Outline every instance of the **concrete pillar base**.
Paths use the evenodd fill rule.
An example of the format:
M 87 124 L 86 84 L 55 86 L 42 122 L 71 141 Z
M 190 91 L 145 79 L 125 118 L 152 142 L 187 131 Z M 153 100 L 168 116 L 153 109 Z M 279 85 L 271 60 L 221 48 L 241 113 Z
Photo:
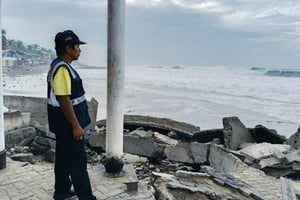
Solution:
M 117 157 L 108 157 L 103 160 L 104 165 L 108 176 L 113 177 L 118 177 L 123 175 L 122 173 L 122 169 L 124 165 L 122 159 L 121 159 Z
M 6 151 L 4 148 L 4 150 L 0 152 L 0 170 L 6 168 Z
M 93 167 L 93 176 L 98 177 L 101 181 L 103 183 L 107 183 L 111 184 L 115 182 L 118 183 L 124 183 L 127 187 L 127 192 L 134 192 L 138 191 L 138 183 L 139 181 L 135 172 L 134 168 L 132 164 L 124 164 L 122 172 L 123 176 L 119 177 L 108 177 L 107 174 L 105 167 L 103 164 L 101 164 Z

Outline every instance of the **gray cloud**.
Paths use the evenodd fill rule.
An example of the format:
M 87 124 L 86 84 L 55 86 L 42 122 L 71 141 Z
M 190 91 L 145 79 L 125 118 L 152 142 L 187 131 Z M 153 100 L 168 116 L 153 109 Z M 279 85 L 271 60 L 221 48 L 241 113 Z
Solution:
M 126 13 L 126 60 L 128 64 L 175 65 L 241 65 L 245 66 L 254 65 L 280 65 L 299 66 L 298 58 L 300 41 L 300 2 L 293 0 L 262 0 L 253 2 L 252 0 L 127 0 Z M 49 48 L 53 47 L 53 37 L 55 33 L 64 29 L 72 29 L 77 32 L 80 37 L 89 43 L 83 49 L 82 61 L 92 64 L 106 65 L 106 54 L 107 0 L 28 0 L 24 1 L 14 0 L 8 1 L 2 1 L 3 6 L 3 25 L 9 36 L 30 43 L 39 43 Z

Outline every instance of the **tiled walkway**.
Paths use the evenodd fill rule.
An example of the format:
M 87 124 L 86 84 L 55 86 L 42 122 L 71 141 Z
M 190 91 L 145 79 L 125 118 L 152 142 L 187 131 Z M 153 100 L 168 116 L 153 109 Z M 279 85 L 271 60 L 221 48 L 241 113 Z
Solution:
M 51 200 L 54 190 L 54 179 L 53 164 L 49 163 L 38 163 L 34 165 L 27 163 L 13 161 L 7 157 L 7 167 L 0 171 L 0 200 Z M 89 166 L 88 170 L 94 194 L 98 200 L 106 199 L 104 200 L 134 200 L 132 199 L 141 200 L 141 199 L 148 200 L 154 200 L 153 188 L 152 190 L 145 181 L 139 181 L 137 192 L 126 192 L 127 186 L 116 179 L 103 177 L 103 173 L 95 167 Z M 76 198 L 71 198 L 75 200 Z

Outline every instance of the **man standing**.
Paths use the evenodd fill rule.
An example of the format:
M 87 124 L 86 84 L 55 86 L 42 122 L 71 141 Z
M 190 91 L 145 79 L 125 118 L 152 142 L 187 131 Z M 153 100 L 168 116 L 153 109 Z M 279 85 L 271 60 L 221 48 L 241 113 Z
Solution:
M 88 126 L 90 122 L 87 103 L 84 95 L 85 93 L 80 76 L 71 65 L 71 62 L 78 59 L 81 51 L 79 45 L 86 43 L 79 40 L 78 36 L 72 30 L 68 30 L 57 33 L 55 37 L 55 48 L 57 56 L 52 62 L 48 74 L 47 79 L 48 89 L 47 93 L 48 101 L 48 116 L 49 128 L 56 136 L 55 178 L 55 191 L 53 197 L 56 200 L 62 200 L 77 195 L 80 200 L 96 200 L 96 198 L 92 193 L 91 186 L 87 169 L 87 157 L 84 148 L 84 128 Z M 75 191 L 75 193 L 71 190 L 72 183 Z

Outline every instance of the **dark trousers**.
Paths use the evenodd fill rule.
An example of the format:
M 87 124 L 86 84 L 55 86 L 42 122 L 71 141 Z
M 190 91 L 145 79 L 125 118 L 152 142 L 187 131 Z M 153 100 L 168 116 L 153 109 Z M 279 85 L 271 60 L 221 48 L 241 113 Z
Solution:
M 55 174 L 55 194 L 65 194 L 70 191 L 71 185 L 73 184 L 76 193 L 80 200 L 87 200 L 94 199 L 92 192 L 91 186 L 87 170 L 87 158 L 86 153 L 84 149 L 84 140 L 77 140 L 73 139 L 72 134 L 56 133 L 56 147 L 55 170 L 54 168 Z

